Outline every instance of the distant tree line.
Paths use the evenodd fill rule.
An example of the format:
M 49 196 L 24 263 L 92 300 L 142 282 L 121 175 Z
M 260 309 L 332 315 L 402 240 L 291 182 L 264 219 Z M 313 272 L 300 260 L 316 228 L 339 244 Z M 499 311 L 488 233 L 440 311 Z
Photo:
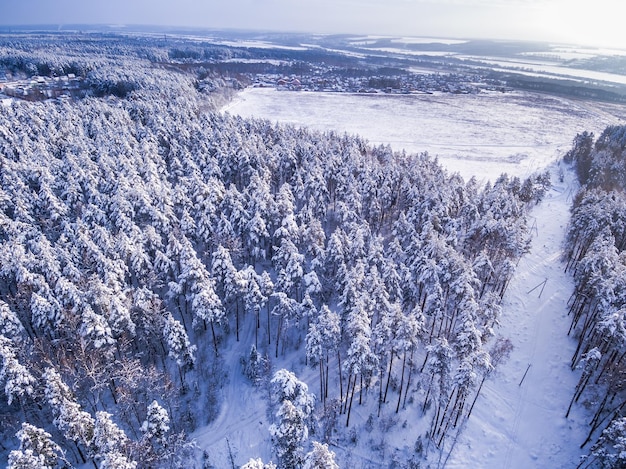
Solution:
M 617 103 L 626 103 L 626 89 L 622 86 L 617 87 L 608 85 L 604 86 L 600 85 L 584 85 L 574 81 L 562 80 L 551 80 L 543 78 L 528 77 L 521 74 L 515 74 L 500 72 L 492 72 L 488 75 L 503 80 L 504 80 L 508 86 L 518 89 L 571 97 Z

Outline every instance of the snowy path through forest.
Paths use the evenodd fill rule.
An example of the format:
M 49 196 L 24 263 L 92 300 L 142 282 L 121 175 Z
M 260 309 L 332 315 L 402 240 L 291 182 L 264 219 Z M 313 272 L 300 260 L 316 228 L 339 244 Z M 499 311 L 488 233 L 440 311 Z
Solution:
M 570 371 L 569 363 L 575 348 L 575 341 L 567 335 L 570 320 L 567 316 L 567 301 L 573 290 L 573 283 L 560 260 L 561 246 L 568 220 L 572 193 L 573 176 L 567 169 L 564 182 L 560 182 L 557 175 L 558 169 L 551 165 L 553 187 L 542 202 L 532 210 L 529 224 L 536 220 L 530 252 L 521 259 L 503 302 L 503 313 L 497 335 L 510 338 L 514 348 L 510 357 L 485 384 L 472 415 L 445 466 L 449 468 L 574 468 L 584 451 L 578 449 L 587 432 L 585 413 L 580 406 L 575 406 L 568 420 L 564 417 L 579 375 Z
M 248 459 L 248 453 L 263 458 L 269 461 L 271 457 L 267 443 L 268 429 L 269 424 L 265 410 L 267 405 L 258 389 L 250 385 L 242 372 L 242 366 L 238 357 L 245 357 L 249 353 L 251 345 L 255 343 L 254 334 L 254 321 L 242 321 L 246 326 L 240 330 L 240 342 L 231 339 L 225 355 L 229 357 L 226 361 L 228 368 L 227 382 L 222 390 L 221 409 L 215 420 L 208 425 L 197 430 L 192 435 L 199 447 L 206 451 L 210 456 L 210 463 L 217 467 L 227 467 L 231 465 L 231 456 L 237 464 L 244 464 Z M 258 339 L 265 340 L 265 335 Z

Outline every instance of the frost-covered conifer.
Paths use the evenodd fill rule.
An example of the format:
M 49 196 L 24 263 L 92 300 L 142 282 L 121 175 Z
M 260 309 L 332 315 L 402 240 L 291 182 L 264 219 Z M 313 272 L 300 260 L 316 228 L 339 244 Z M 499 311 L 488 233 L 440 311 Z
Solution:
M 273 438 L 275 451 L 280 463 L 280 467 L 285 469 L 299 467 L 303 461 L 303 445 L 308 437 L 308 428 L 302 415 L 290 400 L 284 400 L 281 405 L 276 414 L 277 423 L 271 425 L 269 431 Z
M 440 404 L 446 400 L 450 390 L 451 381 L 450 376 L 453 364 L 452 362 L 454 354 L 448 342 L 445 338 L 440 338 L 426 348 L 429 354 L 428 369 L 431 375 L 429 384 L 424 402 L 423 410 L 425 409 L 429 401 L 429 396 L 433 395 Z M 433 390 L 433 383 L 437 384 L 436 390 Z
M 299 303 L 295 300 L 289 297 L 286 293 L 280 291 L 273 294 L 272 296 L 275 300 L 275 305 L 271 312 L 271 314 L 279 318 L 279 322 L 277 328 L 276 341 L 275 356 L 278 357 L 278 348 L 283 328 L 297 322 L 301 317 L 302 309 Z
M 307 357 L 310 361 L 312 365 L 318 364 L 323 357 L 322 339 L 319 326 L 318 326 L 317 322 L 310 323 L 308 332 L 306 336 L 306 351 Z
M 9 469 L 51 469 L 56 468 L 59 460 L 63 458 L 63 452 L 59 446 L 51 439 L 51 435 L 44 430 L 24 422 L 21 428 L 16 435 L 20 441 L 20 445 L 19 449 L 11 451 L 9 455 L 8 466 Z
M 291 372 L 285 369 L 281 369 L 276 371 L 271 381 L 274 392 L 273 394 L 278 402 L 289 400 L 302 415 L 305 420 L 309 418 L 313 411 L 315 396 L 309 393 L 307 384 L 301 381 Z
M 271 462 L 266 464 L 260 458 L 256 459 L 252 458 L 242 466 L 241 465 L 241 469 L 276 469 L 276 465 Z
M 122 284 L 115 282 L 109 282 L 109 284 L 105 284 L 97 279 L 93 279 L 89 284 L 89 288 L 88 297 L 93 308 L 101 312 L 101 317 L 106 320 L 107 326 L 102 325 L 102 327 L 108 327 L 108 332 L 114 340 L 125 334 L 131 337 L 135 335 L 135 325 L 131 317 L 128 297 L 127 299 L 128 291 L 124 291 Z M 104 330 L 96 334 L 94 330 L 94 335 L 105 335 Z M 98 340 L 104 341 L 104 337 L 102 337 Z
M 194 365 L 195 361 L 195 356 L 196 346 L 191 344 L 183 325 L 178 321 L 169 313 L 167 313 L 163 328 L 163 337 L 169 349 L 169 356 L 175 360 L 179 366 L 186 367 L 190 367 Z
M 315 218 L 314 219 L 313 214 L 309 214 L 309 218 L 305 226 L 302 231 L 302 244 L 305 250 L 306 259 L 309 265 L 314 269 L 322 267 L 325 251 L 326 234 L 321 223 L 321 219 Z
M 272 260 L 278 271 L 278 278 L 276 284 L 277 289 L 286 293 L 289 293 L 295 288 L 299 286 L 304 274 L 303 267 L 304 255 L 300 254 L 297 248 L 293 242 L 287 238 L 283 238 Z
M 226 301 L 234 301 L 236 296 L 243 286 L 244 279 L 234 265 L 229 250 L 220 245 L 212 255 L 212 272 L 220 287 Z
M 458 357 L 461 359 L 468 357 L 479 350 L 482 344 L 482 334 L 477 328 L 474 322 L 468 315 L 466 309 L 462 313 L 460 318 L 461 324 L 454 341 L 453 346 Z
M 25 332 L 23 325 L 17 316 L 4 301 L 0 300 L 0 335 L 15 341 L 20 339 Z
M 108 412 L 96 412 L 93 443 L 100 458 L 104 458 L 111 453 L 123 453 L 130 442 L 124 431 L 111 419 L 112 415 Z M 119 460 L 119 456 L 115 456 L 115 460 Z
M 359 296 L 355 296 L 352 305 L 348 312 L 347 327 L 351 336 L 351 341 L 347 353 L 347 358 L 345 364 L 345 369 L 354 379 L 353 390 L 356 386 L 356 380 L 359 375 L 365 380 L 369 380 L 378 365 L 379 361 L 378 357 L 373 353 L 372 346 L 372 340 L 371 321 L 366 308 L 366 299 L 365 295 Z
M 95 313 L 90 306 L 86 306 L 81 318 L 82 322 L 80 331 L 81 335 L 91 343 L 95 349 L 100 349 L 115 344 L 111 329 L 106 320 L 102 315 Z
M 311 297 L 317 297 L 322 291 L 322 286 L 318 276 L 316 272 L 313 270 L 303 276 L 302 280 L 304 286 L 305 294 Z
M 265 259 L 266 255 L 266 246 L 269 235 L 265 221 L 257 210 L 248 223 L 245 230 L 246 238 L 246 246 L 253 261 Z
M 44 456 L 36 454 L 32 449 L 28 449 L 24 450 L 12 450 L 9 455 L 7 469 L 54 469 L 55 466 L 53 466 L 46 464 Z
M 267 357 L 263 356 L 257 349 L 255 345 L 252 345 L 247 360 L 243 360 L 244 364 L 244 375 L 255 385 L 259 385 L 269 371 L 269 363 Z
M 318 317 L 319 326 L 321 330 L 322 342 L 324 348 L 327 354 L 337 351 L 341 337 L 340 315 L 331 310 L 325 303 L 320 309 Z
M 165 440 L 170 429 L 170 419 L 167 410 L 160 406 L 158 402 L 155 400 L 148 406 L 146 418 L 141 427 L 141 430 L 148 439 L 154 440 L 162 444 Z
M 246 308 L 246 310 L 252 311 L 256 309 L 260 309 L 260 307 L 267 299 L 262 295 L 260 284 L 261 278 L 256 273 L 253 265 L 249 265 L 240 272 L 245 286 L 244 297 Z
M 54 333 L 55 328 L 59 327 L 64 318 L 60 305 L 54 296 L 49 290 L 49 288 L 46 283 L 45 288 L 41 288 L 40 292 L 44 293 L 43 295 L 37 292 L 33 292 L 31 296 L 30 306 L 32 321 L 35 326 L 41 330 Z
M 348 392 L 350 395 L 347 417 L 347 426 L 349 423 L 350 415 L 354 393 L 358 385 L 360 390 L 359 399 L 361 402 L 363 387 L 366 386 L 373 375 L 379 364 L 379 357 L 372 351 L 371 344 L 371 331 L 370 322 L 366 311 L 360 301 L 356 301 L 350 311 L 348 319 L 348 326 L 351 336 L 350 344 L 348 348 L 346 360 L 344 366 L 348 374 L 348 387 L 346 390 L 345 401 L 348 402 Z
M 71 440 L 82 444 L 86 447 L 90 446 L 94 438 L 95 422 L 93 418 L 86 412 L 82 410 L 80 404 L 77 403 L 69 387 L 65 384 L 57 371 L 52 368 L 47 368 L 42 376 L 45 387 L 45 396 L 48 403 L 51 407 L 53 411 L 55 425 L 63 432 L 65 437 Z
M 259 284 L 262 280 L 255 272 L 253 266 L 248 266 L 242 273 L 245 280 L 246 288 L 244 294 L 244 300 L 246 311 L 254 313 L 255 321 L 255 346 L 258 346 L 258 333 L 260 326 L 260 312 L 263 305 L 268 301 L 267 297 L 263 295 L 261 288 Z
M 343 240 L 345 233 L 339 228 L 332 232 L 332 234 L 329 239 L 327 249 L 326 247 L 325 262 L 325 269 L 331 280 L 340 273 L 345 275 L 346 267 L 346 249 Z M 342 277 L 341 284 L 343 284 L 344 280 Z
M 100 469 L 136 469 L 137 465 L 137 462 L 129 460 L 127 456 L 122 453 L 118 451 L 112 451 L 104 454 L 100 464 Z
M 297 226 L 293 217 L 295 210 L 295 198 L 290 184 L 286 182 L 281 185 L 275 199 L 275 203 L 273 207 L 274 211 L 272 214 L 272 222 L 280 231 L 274 234 L 275 237 L 291 237 L 297 234 Z
M 267 298 L 271 296 L 274 291 L 275 286 L 272 280 L 270 275 L 268 271 L 264 271 L 261 275 L 258 283 L 261 290 L 262 295 Z
M 237 188 L 236 184 L 230 184 L 226 191 L 225 191 L 221 206 L 222 211 L 225 215 L 229 223 L 233 228 L 233 232 L 236 236 L 240 236 L 243 232 L 248 224 L 250 219 L 250 214 L 246 211 L 244 198 L 242 193 Z
M 195 284 L 200 284 L 206 281 L 209 275 L 204 265 L 198 257 L 197 254 L 188 238 L 184 236 L 180 238 L 179 272 L 177 280 L 180 285 L 182 290 L 186 293 L 190 290 L 198 290 Z
M 191 304 L 194 317 L 194 322 L 199 321 L 206 321 L 211 323 L 212 328 L 214 324 L 219 324 L 224 319 L 225 315 L 221 300 L 216 293 L 212 279 L 208 279 L 201 283 L 197 283 L 194 287 L 193 299 Z
M 19 398 L 25 395 L 32 395 L 37 381 L 28 369 L 24 365 L 19 362 L 15 345 L 12 340 L 7 338 L 3 335 L 0 335 L 0 383 L 4 383 L 4 391 L 7 398 L 9 406 L 15 397 Z
M 626 466 L 626 417 L 615 418 L 606 429 L 602 433 L 596 444 L 592 447 L 591 454 L 595 458 L 602 464 L 602 467 L 613 468 L 618 468 Z
M 327 444 L 323 444 L 315 441 L 313 443 L 313 449 L 305 455 L 304 462 L 301 469 L 339 469 L 339 465 L 335 462 L 335 453 L 329 449 Z

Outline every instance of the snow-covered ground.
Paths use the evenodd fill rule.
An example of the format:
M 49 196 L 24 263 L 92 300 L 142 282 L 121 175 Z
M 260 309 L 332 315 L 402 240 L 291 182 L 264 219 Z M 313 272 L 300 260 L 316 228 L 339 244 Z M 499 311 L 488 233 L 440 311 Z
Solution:
M 253 457 L 268 461 L 272 460 L 271 447 L 268 443 L 269 435 L 268 427 L 271 423 L 266 415 L 267 401 L 267 396 L 263 395 L 263 391 L 252 386 L 244 376 L 239 358 L 245 357 L 250 350 L 250 344 L 254 343 L 254 329 L 250 327 L 241 331 L 239 343 L 230 339 L 230 345 L 224 352 L 229 364 L 227 380 L 222 389 L 221 409 L 216 419 L 209 425 L 198 430 L 192 435 L 200 448 L 207 451 L 210 455 L 209 462 L 217 468 L 230 466 L 231 456 L 240 466 Z M 248 320 L 248 325 L 253 326 L 252 322 Z
M 246 90 L 227 108 L 228 112 L 311 126 L 319 130 L 335 129 L 361 134 L 371 142 L 392 144 L 393 148 L 436 153 L 449 171 L 459 171 L 464 177 L 477 176 L 480 180 L 492 179 L 504 171 L 523 177 L 533 171 L 548 168 L 552 174 L 553 187 L 542 202 L 532 210 L 533 238 L 530 252 L 522 258 L 504 299 L 499 335 L 510 339 L 514 348 L 509 359 L 487 381 L 470 418 L 457 441 L 449 443 L 439 458 L 431 453 L 432 467 L 465 468 L 572 468 L 588 449 L 580 450 L 579 446 L 586 436 L 588 417 L 581 406 L 575 406 L 568 420 L 564 416 L 579 375 L 569 369 L 569 363 L 576 344 L 567 334 L 569 323 L 566 304 L 574 286 L 559 260 L 575 184 L 572 173 L 555 162 L 568 149 L 575 134 L 583 130 L 601 131 L 607 124 L 619 124 L 619 119 L 593 106 L 542 96 L 521 94 L 484 97 L 484 103 L 476 96 L 433 96 L 412 102 L 394 97 L 367 99 L 355 95 L 299 93 L 277 93 L 272 90 Z M 230 464 L 229 450 L 237 464 L 243 464 L 251 457 L 262 457 L 266 462 L 272 459 L 266 411 L 267 396 L 251 388 L 242 375 L 237 362 L 233 361 L 223 407 L 215 422 L 194 434 L 199 446 L 208 450 L 214 465 Z M 363 436 L 363 440 L 387 439 L 389 446 L 411 448 L 424 429 L 417 412 L 401 415 L 402 428 L 398 423 L 390 432 Z M 366 442 L 348 450 L 333 447 L 341 462 L 349 461 L 349 467 L 379 467 L 390 462 L 386 456 L 382 462 L 380 449 Z M 283 364 L 297 371 L 315 393 L 316 373 L 299 363 Z M 232 345 L 230 354 L 245 355 L 253 338 L 248 330 L 248 338 Z M 367 417 L 356 412 L 355 422 L 363 422 Z M 402 440 L 391 440 L 402 434 Z
M 452 468 L 480 467 L 489 468 L 575 468 L 579 458 L 584 452 L 578 449 L 588 433 L 587 420 L 580 407 L 574 407 L 568 419 L 564 417 L 579 376 L 571 371 L 569 366 L 576 344 L 567 334 L 570 321 L 567 317 L 567 302 L 573 290 L 573 283 L 569 274 L 564 273 L 560 260 L 561 244 L 569 217 L 569 208 L 574 188 L 571 171 L 566 172 L 564 181 L 560 182 L 553 164 L 553 187 L 544 200 L 532 212 L 535 221 L 531 251 L 522 258 L 503 301 L 503 314 L 498 334 L 510 338 L 514 347 L 509 360 L 502 365 L 497 374 L 487 381 L 473 413 L 446 466 Z

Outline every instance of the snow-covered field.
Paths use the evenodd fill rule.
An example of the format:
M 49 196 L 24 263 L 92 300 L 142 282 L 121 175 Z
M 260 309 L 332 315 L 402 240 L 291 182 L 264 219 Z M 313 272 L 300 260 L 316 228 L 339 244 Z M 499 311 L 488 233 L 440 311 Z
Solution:
M 470 419 L 456 442 L 450 442 L 439 456 L 430 454 L 431 467 L 468 468 L 575 468 L 579 459 L 588 449 L 578 449 L 586 435 L 588 418 L 582 406 L 576 407 L 567 420 L 564 416 L 578 378 L 568 365 L 576 344 L 567 335 L 569 323 L 566 304 L 573 286 L 560 261 L 561 245 L 569 215 L 568 209 L 576 187 L 572 173 L 556 162 L 568 148 L 576 133 L 584 130 L 601 131 L 606 125 L 619 123 L 619 119 L 592 105 L 546 96 L 518 93 L 469 96 L 367 96 L 340 94 L 278 92 L 266 89 L 247 89 L 226 110 L 231 113 L 308 126 L 318 130 L 334 129 L 363 135 L 372 143 L 386 143 L 409 152 L 427 151 L 438 156 L 448 170 L 460 172 L 462 176 L 492 179 L 504 172 L 522 177 L 536 170 L 550 169 L 554 187 L 532 213 L 533 239 L 530 253 L 523 257 L 504 299 L 499 335 L 510 339 L 514 347 L 510 357 L 487 382 Z M 200 447 L 210 449 L 213 458 L 228 461 L 230 450 L 239 464 L 251 457 L 273 458 L 266 438 L 268 421 L 263 409 L 262 397 L 245 383 L 239 370 L 232 369 L 226 405 L 215 422 L 195 435 Z M 334 447 L 340 461 L 352 467 L 382 467 L 392 462 L 388 456 L 381 460 L 380 447 L 374 448 L 379 441 L 400 448 L 411 448 L 424 429 L 417 413 L 404 415 L 391 431 L 377 429 L 360 437 L 364 441 L 348 451 Z M 300 363 L 290 364 L 315 391 L 315 374 Z M 354 419 L 365 421 L 367 414 Z
M 415 153 L 424 151 L 437 156 L 442 164 L 451 171 L 457 171 L 465 178 L 475 176 L 481 180 L 497 178 L 502 172 L 524 177 L 558 159 L 569 149 L 574 136 L 583 130 L 600 131 L 609 123 L 615 123 L 617 119 L 596 106 L 545 95 L 516 92 L 509 93 L 485 92 L 475 95 L 436 94 L 432 95 L 407 95 L 330 93 L 277 91 L 269 88 L 247 88 L 224 111 L 247 117 L 254 116 L 275 121 L 305 126 L 321 131 L 334 130 L 362 135 L 372 144 L 389 144 L 395 149 Z

